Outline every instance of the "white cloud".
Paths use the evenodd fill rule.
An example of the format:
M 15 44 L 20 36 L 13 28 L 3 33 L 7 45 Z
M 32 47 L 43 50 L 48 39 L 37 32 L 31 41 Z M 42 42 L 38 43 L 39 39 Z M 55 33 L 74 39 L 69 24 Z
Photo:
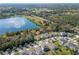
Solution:
M 79 1 L 79 0 L 0 0 L 0 3 L 78 3 Z

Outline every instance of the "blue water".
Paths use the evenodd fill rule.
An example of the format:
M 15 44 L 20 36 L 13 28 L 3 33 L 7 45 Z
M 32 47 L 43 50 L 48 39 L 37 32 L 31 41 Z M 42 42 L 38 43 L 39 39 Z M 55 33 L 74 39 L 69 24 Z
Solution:
M 10 32 L 15 32 L 23 30 L 31 29 L 35 29 L 39 27 L 34 23 L 30 21 L 26 18 L 22 17 L 12 17 L 14 18 L 1 19 L 0 20 L 0 34 L 4 34 Z

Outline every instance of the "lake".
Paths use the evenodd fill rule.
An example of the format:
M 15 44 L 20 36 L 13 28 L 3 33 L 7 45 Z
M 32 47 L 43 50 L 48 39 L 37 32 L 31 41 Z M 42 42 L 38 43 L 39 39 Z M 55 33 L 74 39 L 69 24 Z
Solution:
M 26 18 L 24 17 L 12 17 L 14 18 L 1 19 L 0 20 L 0 34 L 4 34 L 10 32 L 16 32 L 29 29 L 35 29 L 39 27 L 37 25 Z

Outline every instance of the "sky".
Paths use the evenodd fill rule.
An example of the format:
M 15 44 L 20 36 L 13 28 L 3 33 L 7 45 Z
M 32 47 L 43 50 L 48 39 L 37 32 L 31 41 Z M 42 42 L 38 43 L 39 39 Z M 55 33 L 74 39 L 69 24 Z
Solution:
M 0 3 L 79 3 L 79 0 L 0 0 Z

